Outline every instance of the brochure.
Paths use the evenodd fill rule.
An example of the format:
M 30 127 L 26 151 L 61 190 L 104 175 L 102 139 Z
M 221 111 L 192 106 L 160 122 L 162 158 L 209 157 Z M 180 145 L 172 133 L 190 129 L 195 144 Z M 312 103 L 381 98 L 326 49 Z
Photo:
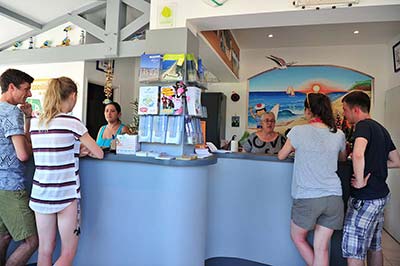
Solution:
M 160 77 L 160 72 L 162 59 L 162 55 L 160 54 L 143 54 L 141 57 L 140 67 L 139 72 L 139 81 L 142 82 L 151 82 L 158 81 Z
M 158 114 L 158 101 L 159 87 L 157 86 L 143 86 L 139 88 L 139 94 L 138 113 L 139 115 L 156 114 Z

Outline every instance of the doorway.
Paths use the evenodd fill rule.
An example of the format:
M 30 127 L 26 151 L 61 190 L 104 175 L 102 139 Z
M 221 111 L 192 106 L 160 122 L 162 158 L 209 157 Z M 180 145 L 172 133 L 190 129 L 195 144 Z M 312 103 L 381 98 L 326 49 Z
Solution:
M 104 117 L 104 107 L 103 100 L 105 99 L 104 90 L 104 86 L 88 82 L 87 107 L 87 121 L 86 125 L 89 133 L 95 140 L 99 130 L 102 125 L 108 124 Z M 110 100 L 114 101 L 113 100 L 113 95 Z

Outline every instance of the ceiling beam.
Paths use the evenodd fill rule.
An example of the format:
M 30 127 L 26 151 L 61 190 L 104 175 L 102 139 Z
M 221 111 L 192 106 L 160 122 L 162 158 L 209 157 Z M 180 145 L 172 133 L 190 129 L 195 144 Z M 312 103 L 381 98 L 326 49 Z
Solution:
M 85 30 L 100 40 L 104 41 L 105 39 L 105 33 L 104 29 L 101 28 L 93 23 L 82 17 L 78 15 L 72 15 L 69 17 L 69 21 L 74 24 Z
M 148 2 L 141 0 L 122 0 L 122 2 L 129 6 L 130 6 L 142 12 L 143 14 L 127 25 L 122 29 L 121 30 L 121 40 L 125 40 L 131 36 L 135 33 L 140 29 L 150 22 L 150 5 Z
M 33 29 L 40 30 L 42 27 L 43 26 L 39 23 L 35 21 L 24 16 L 18 14 L 4 7 L 0 6 L 0 14 L 20 24 L 22 24 L 29 27 Z
M 142 15 L 130 23 L 122 29 L 121 30 L 121 40 L 124 41 L 135 33 L 140 29 L 146 25 L 149 24 L 149 16 L 148 14 L 144 14 Z
M 106 2 L 95 2 L 84 6 L 67 14 L 54 19 L 47 23 L 41 26 L 41 29 L 37 28 L 15 37 L 11 39 L 4 42 L 0 43 L 0 51 L 5 49 L 13 45 L 17 41 L 24 41 L 30 37 L 38 35 L 49 30 L 65 23 L 69 21 L 71 17 L 76 16 L 82 13 L 97 10 L 106 6 Z M 90 30 L 96 31 L 93 26 Z
M 28 49 L 12 51 L 4 51 L 0 53 L 0 62 L 7 62 L 7 64 L 32 64 L 45 63 L 66 62 L 79 61 L 103 59 L 109 47 L 104 43 L 97 43 L 95 44 L 90 44 L 71 46 L 36 49 Z M 138 57 L 144 53 L 145 49 L 145 40 L 139 40 L 132 42 L 134 41 L 121 42 L 121 55 L 118 57 Z
M 107 57 L 117 57 L 118 55 L 119 44 L 120 34 L 120 19 L 121 11 L 120 13 L 121 5 L 121 0 L 107 0 L 106 17 L 105 39 L 104 41 L 108 48 L 108 52 L 104 55 Z
M 150 3 L 147 2 L 143 0 L 122 0 L 122 2 L 129 6 L 130 6 L 144 13 L 149 13 L 150 9 Z

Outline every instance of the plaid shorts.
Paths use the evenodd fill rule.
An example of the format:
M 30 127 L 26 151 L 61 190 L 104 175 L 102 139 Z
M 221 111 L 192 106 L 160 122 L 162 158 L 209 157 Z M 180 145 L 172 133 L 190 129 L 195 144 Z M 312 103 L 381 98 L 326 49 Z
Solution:
M 342 246 L 343 257 L 364 260 L 368 250 L 378 251 L 382 249 L 381 245 L 381 241 L 384 218 L 384 208 L 389 200 L 390 194 L 384 198 L 369 200 L 361 200 L 350 197 L 348 203 L 348 209 L 345 217 Z

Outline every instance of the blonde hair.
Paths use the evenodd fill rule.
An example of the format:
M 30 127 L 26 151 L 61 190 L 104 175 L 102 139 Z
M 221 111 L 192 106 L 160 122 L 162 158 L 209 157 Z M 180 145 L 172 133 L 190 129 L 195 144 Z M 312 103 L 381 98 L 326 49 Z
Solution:
M 43 107 L 43 111 L 39 118 L 39 123 L 47 125 L 55 116 L 61 112 L 62 103 L 67 100 L 69 96 L 73 93 L 77 93 L 77 86 L 74 81 L 67 77 L 61 77 L 55 78 L 50 80 L 49 84 L 44 97 Z
M 276 119 L 275 114 L 276 113 L 272 112 L 268 111 L 270 112 L 266 112 L 262 114 L 261 119 L 262 120 L 264 120 L 266 116 L 273 116 L 274 121 Z

